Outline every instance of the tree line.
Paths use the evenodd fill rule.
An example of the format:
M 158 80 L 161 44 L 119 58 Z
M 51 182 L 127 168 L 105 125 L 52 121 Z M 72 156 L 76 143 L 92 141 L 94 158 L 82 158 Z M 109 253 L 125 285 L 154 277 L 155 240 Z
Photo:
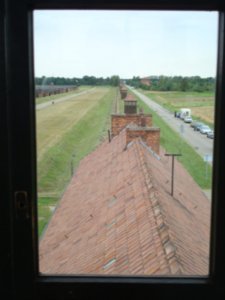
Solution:
M 105 85 L 118 86 L 120 82 L 120 80 L 119 76 L 115 75 L 113 75 L 113 76 L 105 78 L 101 77 L 98 78 L 94 76 L 83 76 L 82 78 L 78 78 L 74 77 L 75 78 L 55 77 L 46 77 L 44 76 L 35 78 L 35 85 L 67 85 L 65 86 L 71 85 L 76 86 L 85 85 L 89 85 L 98 86 Z
M 141 78 L 139 77 L 134 77 L 131 79 L 127 79 L 126 82 L 127 84 L 132 86 L 136 88 L 140 88 L 148 90 L 169 91 L 188 91 L 201 92 L 208 91 L 213 92 L 215 89 L 215 78 L 211 77 L 206 78 L 202 78 L 199 76 L 186 77 L 178 76 L 171 77 L 169 76 L 156 76 L 152 77 L 149 77 L 151 84 L 150 86 L 145 85 L 141 83 Z
M 206 78 L 202 78 L 199 76 L 186 77 L 178 76 L 171 77 L 169 76 L 149 76 L 151 85 L 149 86 L 142 84 L 140 77 L 135 77 L 135 76 L 131 79 L 123 79 L 127 84 L 132 86 L 136 88 L 141 88 L 147 90 L 170 91 L 188 91 L 201 92 L 208 91 L 213 92 L 215 89 L 215 78 L 211 77 Z M 118 86 L 120 82 L 120 77 L 116 75 L 109 77 L 104 78 L 102 77 L 88 76 L 86 75 L 81 78 L 49 77 L 44 76 L 35 78 L 35 85 L 54 85 L 58 86 L 62 85 L 67 86 L 71 85 L 74 86 L 86 85 L 97 86 L 109 85 L 114 86 Z

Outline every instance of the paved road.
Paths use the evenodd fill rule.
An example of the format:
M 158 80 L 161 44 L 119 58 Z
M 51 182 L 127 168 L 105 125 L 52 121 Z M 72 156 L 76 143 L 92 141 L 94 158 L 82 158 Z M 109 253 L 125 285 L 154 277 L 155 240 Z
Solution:
M 133 92 L 144 102 L 154 111 L 166 122 L 167 122 L 170 127 L 181 135 L 183 139 L 193 147 L 196 151 L 198 153 L 205 159 L 209 160 L 209 163 L 211 163 L 213 150 L 213 140 L 208 138 L 204 135 L 200 133 L 195 131 L 191 128 L 189 124 L 184 123 L 183 121 L 179 119 L 174 117 L 174 114 L 173 114 L 167 110 L 138 91 L 134 89 L 132 89 L 132 93 Z
M 53 100 L 49 101 L 36 105 L 36 110 L 44 109 L 45 108 L 53 104 L 51 103 L 54 101 L 54 105 L 55 104 L 66 101 L 79 96 L 85 94 L 92 92 L 95 88 L 92 88 L 75 94 L 71 94 L 69 95 L 63 96 L 54 100 Z

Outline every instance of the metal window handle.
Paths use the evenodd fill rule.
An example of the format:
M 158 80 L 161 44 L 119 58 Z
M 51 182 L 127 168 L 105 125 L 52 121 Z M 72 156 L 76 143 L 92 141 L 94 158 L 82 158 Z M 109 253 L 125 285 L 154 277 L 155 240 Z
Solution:
M 30 216 L 29 212 L 29 208 L 28 195 L 26 191 L 16 191 L 15 194 L 15 200 L 16 216 L 18 219 L 22 219 L 24 220 L 29 218 Z

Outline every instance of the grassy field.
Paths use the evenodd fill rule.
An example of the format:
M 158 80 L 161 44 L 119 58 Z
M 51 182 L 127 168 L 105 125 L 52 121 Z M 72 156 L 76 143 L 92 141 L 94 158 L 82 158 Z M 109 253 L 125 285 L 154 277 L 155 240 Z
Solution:
M 200 155 L 197 154 L 195 150 L 182 139 L 181 139 L 180 135 L 175 132 L 153 111 L 144 103 L 138 98 L 138 104 L 139 108 L 143 108 L 145 113 L 151 113 L 153 117 L 153 122 L 154 126 L 160 127 L 160 143 L 163 148 L 168 152 L 176 153 L 180 153 L 183 155 L 180 157 L 178 159 L 200 187 L 203 189 L 210 189 L 211 187 L 212 168 L 204 162 Z M 206 174 L 206 167 L 207 169 L 207 177 Z
M 210 92 L 204 92 L 200 93 L 196 92 L 172 92 L 148 91 L 144 91 L 146 92 L 140 91 L 144 93 L 152 99 L 172 112 L 181 108 L 191 108 L 192 112 L 192 115 L 194 119 L 200 120 L 208 124 L 213 127 L 214 119 L 214 107 L 215 95 Z
M 90 110 L 98 103 L 100 98 L 107 92 L 108 88 L 100 88 L 92 93 L 87 95 L 85 94 L 78 97 L 71 98 L 71 99 L 64 102 L 59 103 L 56 105 L 52 105 L 48 107 L 43 110 L 39 110 L 36 112 L 37 120 L 37 139 L 38 161 L 42 161 L 41 160 L 46 151 L 59 141 L 61 140 L 62 136 L 72 128 L 77 122 L 83 118 L 86 113 Z
M 103 139 L 107 137 L 107 132 L 110 122 L 110 116 L 114 100 L 117 92 L 116 88 L 106 87 L 98 87 L 94 92 L 87 95 L 82 95 L 74 99 L 52 106 L 46 108 L 37 112 L 37 129 L 38 161 L 38 193 L 39 197 L 38 201 L 39 215 L 39 234 L 41 234 L 51 215 L 54 207 L 60 198 L 70 180 L 73 171 L 78 165 L 80 160 L 93 150 Z

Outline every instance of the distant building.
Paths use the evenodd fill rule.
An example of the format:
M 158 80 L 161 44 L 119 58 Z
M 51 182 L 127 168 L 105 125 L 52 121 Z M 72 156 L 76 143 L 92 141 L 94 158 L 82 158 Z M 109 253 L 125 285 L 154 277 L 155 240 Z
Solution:
M 141 78 L 140 81 L 142 84 L 150 87 L 151 85 L 151 81 L 149 77 L 144 77 L 146 78 Z

